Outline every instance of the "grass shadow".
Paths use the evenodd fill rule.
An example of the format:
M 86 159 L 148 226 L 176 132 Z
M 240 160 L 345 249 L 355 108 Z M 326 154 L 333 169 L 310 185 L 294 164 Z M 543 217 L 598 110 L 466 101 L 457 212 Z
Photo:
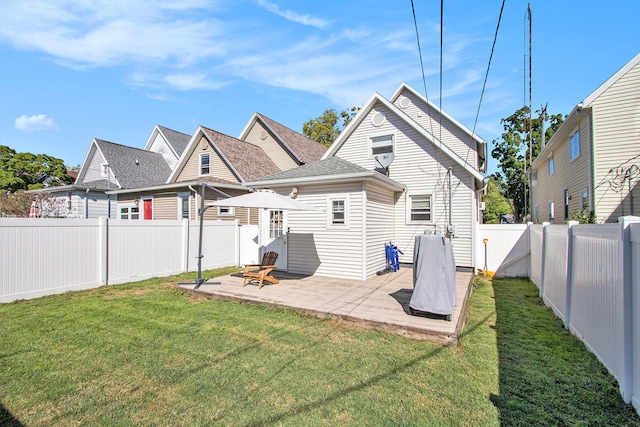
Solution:
M 24 426 L 12 413 L 7 410 L 0 401 L 0 426 L 7 427 L 20 427 Z
M 616 381 L 593 353 L 589 351 L 579 339 L 563 328 L 563 324 L 541 300 L 538 296 L 538 290 L 533 283 L 526 279 L 495 279 L 493 283 L 496 313 L 495 327 L 497 338 L 499 373 L 499 395 L 492 395 L 491 400 L 498 410 L 501 425 L 593 425 L 640 426 L 640 419 L 632 406 L 623 402 Z

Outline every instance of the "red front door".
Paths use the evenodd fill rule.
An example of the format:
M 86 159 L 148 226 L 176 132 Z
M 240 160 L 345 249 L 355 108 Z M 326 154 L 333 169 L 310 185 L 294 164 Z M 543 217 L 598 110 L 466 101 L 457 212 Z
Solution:
M 144 220 L 149 220 L 153 219 L 153 212 L 152 201 L 151 199 L 147 199 L 143 201 L 144 203 L 144 213 L 143 211 L 144 216 Z

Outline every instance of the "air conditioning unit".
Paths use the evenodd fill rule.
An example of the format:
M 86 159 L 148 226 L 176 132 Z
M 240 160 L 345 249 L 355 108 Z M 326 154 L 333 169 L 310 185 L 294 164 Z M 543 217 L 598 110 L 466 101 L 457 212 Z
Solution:
M 484 202 L 479 202 L 479 210 L 485 210 L 486 206 L 486 203 Z

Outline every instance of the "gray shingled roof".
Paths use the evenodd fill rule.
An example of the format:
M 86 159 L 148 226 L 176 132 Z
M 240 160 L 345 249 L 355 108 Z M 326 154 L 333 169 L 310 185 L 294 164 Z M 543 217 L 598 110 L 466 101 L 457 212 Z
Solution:
M 192 136 L 158 125 L 158 127 L 167 139 L 169 143 L 176 153 L 179 158 L 186 148 Z
M 267 176 L 262 177 L 259 181 L 270 181 L 296 179 L 337 175 L 346 175 L 370 172 L 371 171 L 342 159 L 333 156 L 326 159 L 303 165 L 296 168 L 284 171 Z
M 131 188 L 146 187 L 165 183 L 172 171 L 161 154 L 97 139 L 95 141 L 101 151 L 119 183 L 122 188 Z
M 288 128 L 273 120 L 259 113 L 255 114 L 267 124 L 267 125 L 276 135 L 281 141 L 287 145 L 302 162 L 309 163 L 320 160 L 327 150 L 322 144 Z
M 248 181 L 278 172 L 281 169 L 273 162 L 262 148 L 255 145 L 229 136 L 202 126 L 201 128 L 209 140 L 215 144 L 234 169 L 240 174 L 241 180 Z

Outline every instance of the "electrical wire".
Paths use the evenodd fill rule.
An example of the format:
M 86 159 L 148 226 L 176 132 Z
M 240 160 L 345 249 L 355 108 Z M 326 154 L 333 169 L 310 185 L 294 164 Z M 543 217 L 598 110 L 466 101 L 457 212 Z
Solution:
M 506 1 L 507 0 L 503 0 L 499 15 L 497 24 L 492 45 L 491 51 L 483 84 L 479 102 L 474 123 L 472 130 L 471 138 L 473 139 L 475 136 L 476 129 L 479 116 L 489 74 L 491 64 L 497 40 L 501 19 Z M 465 164 L 468 164 L 468 160 L 470 153 L 471 147 L 469 147 L 465 159 Z

